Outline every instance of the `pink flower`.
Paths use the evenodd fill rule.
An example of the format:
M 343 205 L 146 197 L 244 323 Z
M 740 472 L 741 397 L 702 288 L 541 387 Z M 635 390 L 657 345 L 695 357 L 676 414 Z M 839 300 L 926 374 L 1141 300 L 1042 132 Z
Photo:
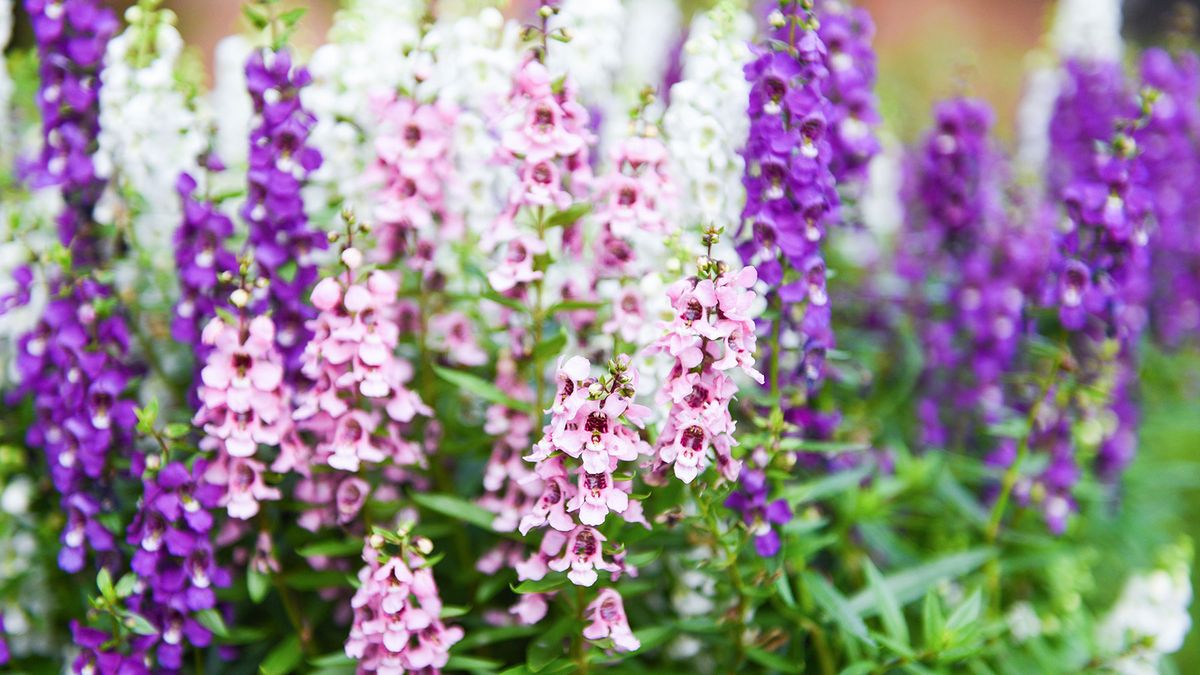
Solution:
M 534 269 L 534 257 L 547 252 L 546 244 L 533 235 L 521 235 L 507 242 L 507 252 L 499 267 L 488 273 L 488 279 L 494 289 L 502 294 L 521 284 L 526 284 L 542 278 L 542 272 Z
M 277 500 L 282 497 L 279 490 L 266 485 L 263 479 L 265 467 L 261 462 L 251 459 L 223 457 L 210 464 L 205 473 L 205 480 L 212 484 L 226 487 L 219 504 L 226 507 L 231 518 L 246 520 L 253 517 L 259 512 L 259 502 Z
M 633 634 L 628 624 L 621 597 L 617 591 L 611 588 L 600 589 L 596 598 L 587 606 L 587 614 L 591 619 L 591 623 L 583 629 L 583 635 L 590 640 L 598 640 L 610 637 L 615 648 L 619 651 L 634 651 L 640 648 L 640 642 Z
M 429 323 L 429 335 L 432 346 L 447 355 L 447 359 L 453 363 L 466 366 L 479 366 L 487 363 L 488 355 L 479 345 L 470 319 L 461 312 L 447 312 L 433 317 Z
M 675 364 L 658 397 L 660 403 L 670 402 L 672 407 L 657 443 L 658 455 L 651 476 L 661 476 L 667 465 L 672 465 L 675 476 L 687 484 L 693 481 L 714 458 L 724 480 L 736 480 L 742 464 L 732 456 L 734 423 L 728 409 L 738 388 L 727 372 L 738 367 L 757 382 L 763 383 L 763 375 L 754 369 L 755 329 L 751 315 L 756 296 L 752 288 L 757 279 L 755 268 L 747 267 L 733 273 L 718 274 L 712 278 L 681 279 L 667 290 L 675 315 L 674 319 L 666 324 L 664 334 L 649 350 L 653 352 L 664 352 L 675 358 Z
M 610 472 L 591 473 L 586 471 L 579 472 L 577 493 L 568 503 L 568 508 L 572 511 L 578 511 L 580 522 L 586 525 L 598 526 L 602 525 L 609 511 L 623 513 L 628 507 L 630 502 L 627 493 L 615 486 Z
M 548 568 L 561 572 L 569 569 L 568 579 L 577 585 L 590 587 L 598 578 L 597 569 L 612 572 L 620 571 L 620 567 L 603 560 L 602 543 L 607 540 L 594 528 L 586 526 L 579 526 L 569 535 L 562 556 L 549 561 Z
M 261 462 L 253 460 L 259 445 L 278 446 L 291 427 L 286 411 L 291 394 L 283 380 L 282 358 L 275 347 L 275 328 L 269 317 L 261 316 L 250 320 L 240 318 L 237 325 L 228 325 L 220 316 L 211 320 L 202 332 L 202 340 L 213 348 L 201 373 L 201 384 L 196 391 L 202 403 L 193 420 L 207 435 L 200 443 L 203 449 L 216 451 L 216 457 L 207 471 L 211 483 L 227 486 L 222 502 L 233 518 L 246 519 L 257 513 L 259 500 L 279 500 L 279 491 L 265 485 L 262 474 L 265 469 Z
M 302 357 L 302 370 L 314 384 L 298 395 L 293 419 L 316 440 L 311 459 L 344 471 L 358 471 L 362 463 L 377 464 L 391 457 L 399 466 L 419 463 L 423 460 L 413 444 L 402 439 L 398 425 L 410 422 L 415 416 L 433 414 L 416 393 L 406 386 L 412 375 L 411 365 L 396 355 L 400 331 L 396 322 L 398 286 L 392 274 L 377 270 L 368 274 L 364 283 L 354 281 L 363 257 L 355 248 L 346 248 L 340 256 L 348 268 L 343 278 L 329 277 L 316 284 L 311 297 L 320 314 L 307 324 L 314 334 Z M 308 467 L 295 467 L 305 473 Z M 289 455 L 300 455 L 289 448 Z
M 555 529 L 564 532 L 570 532 L 576 525 L 566 511 L 574 490 L 567 481 L 565 468 L 561 474 L 542 481 L 542 492 L 530 511 L 521 519 L 518 529 L 524 536 L 533 528 L 548 524 Z
M 402 554 L 389 557 L 381 564 L 379 551 L 368 545 L 364 549 L 365 566 L 359 572 L 360 586 L 351 601 L 355 617 L 344 648 L 347 656 L 359 660 L 360 670 L 398 673 L 445 667 L 449 657 L 449 648 L 464 637 L 462 629 L 455 626 L 445 626 L 439 618 L 442 606 L 435 581 L 422 556 L 411 545 L 406 545 Z
M 517 602 L 509 609 L 509 613 L 517 617 L 519 623 L 523 625 L 533 625 L 541 621 L 548 612 L 547 594 L 536 593 L 521 594 Z

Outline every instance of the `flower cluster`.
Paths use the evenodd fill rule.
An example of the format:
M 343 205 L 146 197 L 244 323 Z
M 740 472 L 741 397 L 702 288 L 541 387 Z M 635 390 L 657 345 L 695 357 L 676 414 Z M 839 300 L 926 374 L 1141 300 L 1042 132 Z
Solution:
M 270 307 L 276 328 L 275 339 L 282 354 L 289 382 L 295 382 L 299 376 L 300 360 L 310 335 L 304 324 L 315 312 L 302 301 L 319 274 L 311 254 L 328 246 L 325 235 L 309 226 L 301 190 L 309 174 L 321 166 L 322 158 L 318 151 L 306 143 L 315 118 L 302 107 L 299 92 L 312 80 L 306 68 L 293 66 L 290 51 L 255 50 L 246 65 L 246 80 L 258 118 L 258 125 L 251 131 L 248 173 L 249 191 L 240 213 L 249 226 L 249 238 L 262 277 L 268 280 L 269 299 L 261 308 Z
M 414 59 L 408 57 L 421 41 L 419 29 L 425 12 L 424 3 L 416 0 L 353 0 L 338 11 L 330 31 L 330 41 L 314 51 L 310 66 L 314 82 L 301 90 L 302 105 L 316 117 L 309 140 L 322 156 L 322 165 L 310 173 L 305 191 L 306 200 L 314 210 L 341 205 L 366 214 L 374 187 L 362 177 L 375 158 L 373 143 L 379 120 L 373 104 L 379 100 L 390 100 L 402 86 L 408 87 L 414 79 Z
M 540 272 L 533 270 L 533 256 L 542 251 L 545 244 L 539 239 L 516 230 L 515 219 L 523 208 L 539 211 L 547 209 L 561 210 L 570 206 L 576 197 L 585 194 L 592 179 L 589 152 L 592 135 L 588 128 L 589 114 L 576 100 L 574 85 L 570 79 L 552 81 L 549 70 L 538 60 L 529 57 L 517 72 L 506 108 L 497 123 L 501 131 L 501 158 L 518 166 L 519 182 L 511 191 L 504 209 L 490 234 L 492 241 L 505 242 L 507 250 L 499 268 L 489 273 L 489 280 L 497 291 L 506 292 L 518 285 L 540 278 Z
M 744 154 L 747 201 L 741 218 L 749 231 L 738 248 L 744 262 L 757 266 L 760 276 L 786 306 L 780 321 L 798 322 L 797 328 L 803 349 L 797 375 L 811 387 L 823 377 L 825 352 L 833 346 L 825 263 L 821 247 L 828 226 L 835 221 L 840 203 L 831 167 L 834 152 L 827 132 L 831 107 L 822 90 L 829 74 L 825 64 L 828 51 L 816 30 L 816 17 L 801 3 L 786 3 L 770 17 L 778 40 L 768 47 L 759 49 L 756 58 L 744 69 L 750 85 L 749 103 L 750 131 Z
M 243 313 L 232 323 L 219 316 L 211 319 L 202 334 L 202 342 L 212 350 L 200 374 L 201 382 L 197 393 L 201 405 L 192 422 L 204 430 L 201 448 L 216 454 L 205 472 L 204 480 L 224 488 L 218 505 L 225 507 L 231 517 L 244 520 L 258 514 L 260 502 L 280 499 L 281 492 L 264 482 L 265 463 L 258 454 L 260 445 L 278 447 L 290 429 L 289 409 L 291 392 L 284 378 L 283 360 L 276 347 L 275 325 L 265 316 L 247 317 L 244 311 L 245 291 L 240 289 L 235 292 L 235 303 Z
M 133 594 L 124 600 L 125 609 L 148 621 L 153 630 L 131 638 L 127 655 L 96 647 L 84 652 L 76 666 L 77 672 L 86 672 L 87 665 L 106 673 L 101 663 L 119 658 L 128 668 L 151 668 L 154 672 L 179 673 L 183 667 L 184 648 L 206 648 L 212 640 L 212 632 L 197 620 L 196 613 L 216 607 L 215 589 L 226 587 L 231 583 L 230 572 L 216 564 L 210 534 L 213 524 L 212 510 L 220 499 L 220 489 L 204 481 L 205 463 L 201 458 L 190 471 L 177 460 L 158 468 L 146 468 L 140 508 L 128 528 L 126 540 L 135 550 L 131 566 L 139 581 Z
M 1193 591 L 1186 565 L 1171 570 L 1163 569 L 1133 575 L 1127 580 L 1119 598 L 1099 628 L 1097 637 L 1105 644 L 1107 650 L 1120 656 L 1113 664 L 1116 672 L 1132 674 L 1159 672 L 1161 658 L 1180 649 L 1191 627 L 1189 611 Z
M 314 434 L 315 445 L 286 443 L 280 462 L 287 467 L 306 468 L 302 457 L 312 453 L 311 461 L 347 472 L 358 472 L 362 463 L 377 464 L 389 459 L 396 465 L 405 466 L 423 463 L 420 446 L 401 438 L 401 429 L 418 415 L 430 416 L 432 412 L 406 384 L 412 377 L 412 365 L 395 355 L 400 333 L 395 321 L 397 285 L 391 274 L 378 270 L 371 272 L 363 284 L 357 278 L 362 262 L 362 253 L 348 245 L 340 256 L 346 267 L 345 278 L 327 277 L 314 286 L 311 299 L 320 314 L 308 324 L 313 336 L 304 353 L 302 372 L 314 385 L 299 394 L 293 416 L 301 428 Z
M 826 47 L 826 67 L 830 76 L 822 80 L 822 92 L 829 102 L 829 138 L 833 152 L 830 167 L 839 185 L 864 182 L 869 161 L 880 152 L 880 143 L 875 131 L 879 118 L 874 88 L 876 77 L 876 59 L 871 43 L 874 33 L 874 25 L 869 13 L 861 8 L 849 7 L 840 0 L 826 0 L 820 4 L 820 23 L 818 35 Z
M 645 523 L 640 502 L 630 498 L 631 484 L 614 478 L 622 462 L 635 462 L 652 449 L 629 424 L 641 427 L 650 410 L 634 402 L 639 375 L 624 355 L 609 363 L 609 373 L 599 379 L 592 376 L 589 360 L 576 356 L 560 363 L 557 372 L 557 394 L 542 436 L 526 460 L 536 464 L 535 472 L 543 484 L 542 493 L 518 526 L 523 535 L 536 527 L 550 527 L 538 556 L 548 558 L 549 570 L 568 571 L 568 578 L 578 586 L 593 586 L 600 570 L 619 575 L 624 567 L 603 557 L 604 536 L 596 528 L 604 524 L 610 513 L 618 514 L 628 523 Z
M 95 0 L 25 0 L 25 8 L 30 17 L 38 47 L 40 84 L 38 103 L 42 116 L 43 144 L 37 166 L 32 169 L 31 183 L 35 186 L 59 185 L 67 206 L 58 218 L 59 241 L 72 248 L 78 262 L 93 263 L 98 257 L 93 231 L 93 211 L 104 189 L 104 180 L 98 176 L 92 157 L 96 149 L 99 130 L 99 91 L 102 83 L 99 75 L 106 44 L 115 32 L 118 24 L 112 12 Z
M 670 88 L 669 105 L 663 120 L 672 167 L 671 174 L 677 182 L 680 196 L 678 219 L 682 226 L 713 225 L 732 230 L 739 221 L 744 195 L 740 180 L 744 166 L 740 151 L 747 138 L 747 122 L 744 105 L 749 89 L 742 68 L 752 57 L 747 44 L 753 24 L 750 16 L 723 6 L 695 17 L 683 52 L 686 57 L 682 79 Z
M 1000 422 L 1007 410 L 1003 377 L 1012 370 L 1019 346 L 1028 285 L 1037 272 L 1030 273 L 1031 263 L 1020 256 L 1024 233 L 1004 221 L 1001 190 L 1005 169 L 989 136 L 993 114 L 984 102 L 973 99 L 950 99 L 935 108 L 935 124 L 925 142 L 912 192 L 920 208 L 906 225 L 898 258 L 899 273 L 910 283 L 910 304 L 915 316 L 926 360 L 919 411 L 923 443 L 928 447 L 945 447 L 951 435 L 960 442 L 973 430 L 964 425 L 977 416 L 985 425 Z M 936 401 L 956 400 L 956 410 L 939 409 Z M 952 435 L 947 424 L 955 425 Z
M 652 350 L 668 354 L 675 362 L 670 374 L 658 395 L 658 402 L 671 408 L 658 440 L 652 474 L 660 476 L 672 465 L 675 477 L 689 484 L 708 467 L 713 455 L 723 479 L 737 480 L 742 464 L 732 456 L 734 423 L 728 408 L 738 388 L 728 372 L 739 368 L 760 384 L 764 381 L 763 375 L 754 369 L 756 338 L 752 311 L 756 296 L 752 289 L 758 278 L 754 267 L 745 267 L 735 271 L 725 269 L 724 264 L 704 258 L 698 276 L 680 280 L 667 289 L 674 317 L 665 327 L 665 334 L 652 346 Z
M 61 281 L 38 326 L 21 339 L 17 362 L 22 384 L 20 392 L 32 394 L 37 417 L 26 436 L 28 444 L 45 450 L 50 473 L 67 515 L 59 558 L 62 569 L 75 573 L 84 567 L 87 549 L 110 555 L 115 549 L 112 535 L 96 520 L 103 507 L 101 497 L 112 450 L 128 445 L 135 422 L 134 408 L 126 392 L 133 375 L 124 362 L 129 349 L 129 334 L 122 316 L 111 313 L 111 289 L 87 278 L 68 285 Z
M 192 347 L 196 352 L 198 363 L 202 363 L 207 355 L 206 348 L 200 338 L 202 330 L 214 316 L 224 290 L 221 280 L 225 274 L 232 275 L 238 271 L 238 259 L 226 246 L 234 231 L 234 224 L 208 196 L 213 173 L 224 170 L 224 166 L 215 154 L 209 153 L 202 157 L 204 171 L 201 175 L 205 183 L 202 191 L 197 180 L 188 173 L 180 174 L 175 184 L 175 190 L 182 203 L 182 219 L 174 234 L 175 262 L 179 277 L 180 291 L 171 325 L 171 336 L 176 340 Z
M 1156 241 L 1151 253 L 1156 297 L 1152 310 L 1156 330 L 1167 344 L 1179 344 L 1187 335 L 1196 335 L 1200 328 L 1200 237 L 1191 219 L 1200 207 L 1200 193 L 1194 187 L 1200 179 L 1200 74 L 1200 59 L 1194 54 L 1183 54 L 1173 57 L 1164 50 L 1155 48 L 1145 51 L 1140 64 L 1143 82 L 1158 92 L 1153 111 L 1138 139 L 1149 176 L 1148 184 L 1152 189 Z
M 369 539 L 363 551 L 364 566 L 358 574 L 360 585 L 353 598 L 354 621 L 345 644 L 345 655 L 357 660 L 360 671 L 392 673 L 415 672 L 437 672 L 447 664 L 450 647 L 463 638 L 463 630 L 456 626 L 446 626 L 440 618 L 442 604 L 434 577 L 425 556 L 432 551 L 431 542 L 420 538 L 402 542 L 400 553 L 393 555 L 384 554 L 382 537 L 376 535 Z
M 457 113 L 454 107 L 443 103 L 419 103 L 409 98 L 399 97 L 380 105 L 377 135 L 375 140 L 376 160 L 367 174 L 369 182 L 380 187 L 372 204 L 378 242 L 377 253 L 381 260 L 389 261 L 407 257 L 409 264 L 420 267 L 427 276 L 432 271 L 433 257 L 440 244 L 458 239 L 464 233 L 461 219 L 447 208 L 445 196 L 446 187 L 455 181 L 451 149 Z
M 139 195 L 144 202 L 135 206 L 131 220 L 136 244 L 145 251 L 156 252 L 169 246 L 171 234 L 179 220 L 180 206 L 171 187 L 182 172 L 195 172 L 196 158 L 203 149 L 204 140 L 183 92 L 176 85 L 174 71 L 183 50 L 183 41 L 173 24 L 174 16 L 170 11 L 145 11 L 139 6 L 127 11 L 128 28 L 108 43 L 99 98 L 100 109 L 98 151 L 95 158 L 97 175 L 111 180 L 105 200 L 115 202 L 128 193 Z M 109 208 L 102 218 L 100 222 L 115 222 L 115 208 Z M 147 256 L 160 269 L 168 259 L 156 256 Z

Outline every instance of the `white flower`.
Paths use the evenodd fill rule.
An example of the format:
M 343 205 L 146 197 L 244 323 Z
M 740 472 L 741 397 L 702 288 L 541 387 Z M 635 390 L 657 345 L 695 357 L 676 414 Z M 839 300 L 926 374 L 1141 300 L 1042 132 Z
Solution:
M 421 46 L 419 27 L 426 5 L 416 0 L 355 0 L 337 14 L 329 33 L 330 41 L 314 51 L 309 67 L 314 82 L 301 91 L 302 103 L 318 120 L 308 140 L 322 155 L 322 166 L 310 176 L 304 193 L 307 207 L 315 213 L 341 202 L 365 213 L 372 187 L 361 178 L 374 157 L 374 133 L 378 126 L 374 101 L 391 95 L 398 90 L 415 88 L 417 79 L 427 77 L 430 69 Z
M 1157 664 L 1162 655 L 1173 653 L 1181 647 L 1192 624 L 1188 610 L 1192 597 L 1192 589 L 1187 566 L 1181 565 L 1171 571 L 1157 570 L 1143 574 L 1135 574 L 1128 579 L 1119 599 L 1099 628 L 1099 643 L 1113 653 L 1123 656 L 1112 665 L 1118 672 L 1127 673 L 1157 672 Z M 1137 644 L 1144 641 L 1146 646 L 1138 648 Z
M 152 57 L 143 64 L 135 63 L 135 52 L 147 29 L 145 25 L 133 25 L 108 43 L 99 97 L 100 119 L 99 149 L 95 157 L 98 176 L 110 179 L 108 193 L 97 210 L 97 218 L 103 222 L 115 218 L 115 203 L 132 201 L 135 242 L 141 249 L 156 253 L 151 259 L 169 267 L 172 258 L 160 253 L 171 250 L 171 238 L 181 219 L 181 207 L 174 186 L 180 172 L 195 170 L 197 155 L 203 150 L 205 141 L 198 128 L 196 117 L 184 95 L 174 84 L 173 72 L 184 44 L 177 30 L 165 20 L 153 28 L 156 39 Z
M 753 29 L 753 21 L 748 14 L 720 8 L 696 17 L 688 40 L 684 47 L 684 78 L 672 87 L 670 105 L 664 117 L 664 126 L 669 132 L 667 143 L 680 195 L 679 226 L 690 229 L 704 222 L 722 226 L 731 233 L 736 230 L 744 200 L 741 178 L 744 164 L 739 152 L 746 140 L 748 124 L 745 110 L 749 87 L 743 75 L 743 67 L 751 57 L 747 42 Z
M 1024 601 L 1013 604 L 1005 616 L 1005 620 L 1014 639 L 1018 642 L 1023 642 L 1038 636 L 1042 633 L 1042 621 L 1031 604 Z
M 244 164 L 247 160 L 253 105 L 246 85 L 245 66 L 252 48 L 246 39 L 236 34 L 220 40 L 215 47 L 214 87 L 209 97 L 217 132 L 217 154 L 226 165 Z
M 1122 0 L 1059 0 L 1051 34 L 1053 44 L 1060 56 L 1112 61 L 1119 61 L 1122 53 L 1121 26 L 1122 18 Z
M 622 61 L 622 35 L 625 27 L 624 10 L 619 0 L 564 0 L 558 12 L 549 21 L 550 30 L 565 29 L 571 40 L 566 43 L 550 40 L 547 65 L 556 77 L 569 73 L 578 86 L 582 103 L 593 104 L 609 96 Z

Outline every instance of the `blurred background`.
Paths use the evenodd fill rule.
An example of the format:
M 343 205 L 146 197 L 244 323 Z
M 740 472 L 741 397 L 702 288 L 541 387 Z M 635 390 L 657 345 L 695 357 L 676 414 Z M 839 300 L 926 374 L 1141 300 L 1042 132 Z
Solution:
M 917 138 L 928 123 L 931 102 L 960 93 L 986 98 L 998 112 L 998 133 L 1011 141 L 1025 74 L 1032 67 L 1049 61 L 1045 38 L 1054 6 L 1054 0 L 855 0 L 871 11 L 877 25 L 876 45 L 880 66 L 879 89 L 886 125 L 901 141 Z M 1200 414 L 1193 394 L 1200 362 L 1180 371 L 1167 364 L 1147 364 L 1146 416 L 1141 452 L 1158 460 L 1193 458 L 1200 449 Z M 1195 44 L 1198 23 L 1192 18 L 1200 13 L 1200 0 L 1126 0 L 1124 26 L 1128 57 L 1136 54 L 1141 46 L 1186 38 Z M 245 30 L 239 0 L 167 0 L 165 4 L 178 14 L 180 30 L 211 77 L 213 47 L 222 37 Z M 305 7 L 309 10 L 295 39 L 302 50 L 311 50 L 322 41 L 338 3 L 334 0 L 284 0 L 289 7 Z M 1194 539 L 1200 542 L 1200 490 L 1195 485 L 1182 509 L 1183 526 Z M 1182 672 L 1200 672 L 1200 630 L 1194 630 L 1178 660 Z M 13 49 L 31 45 L 28 23 L 18 17 Z M 517 16 L 529 10 L 530 0 L 512 0 L 506 11 Z M 690 11 L 712 3 L 680 0 Z M 111 0 L 110 5 L 122 10 L 131 0 Z M 1194 602 L 1193 617 L 1200 617 Z

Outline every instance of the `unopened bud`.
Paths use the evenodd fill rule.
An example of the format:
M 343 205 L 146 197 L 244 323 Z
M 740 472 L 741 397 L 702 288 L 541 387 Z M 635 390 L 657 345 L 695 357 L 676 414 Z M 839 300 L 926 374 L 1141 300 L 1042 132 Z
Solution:
M 352 247 L 348 247 L 341 253 L 341 260 L 349 269 L 354 270 L 358 269 L 363 264 L 363 254 L 357 249 Z
M 250 297 L 249 293 L 244 288 L 239 288 L 234 290 L 230 297 L 230 300 L 233 305 L 238 308 L 244 308 L 249 303 Z
M 433 552 L 433 545 L 432 541 L 425 537 L 416 537 L 413 541 L 414 546 L 421 554 L 427 556 Z
M 377 534 L 372 534 L 368 539 L 368 544 L 371 548 L 376 549 L 382 549 L 385 543 L 384 539 L 381 535 Z

